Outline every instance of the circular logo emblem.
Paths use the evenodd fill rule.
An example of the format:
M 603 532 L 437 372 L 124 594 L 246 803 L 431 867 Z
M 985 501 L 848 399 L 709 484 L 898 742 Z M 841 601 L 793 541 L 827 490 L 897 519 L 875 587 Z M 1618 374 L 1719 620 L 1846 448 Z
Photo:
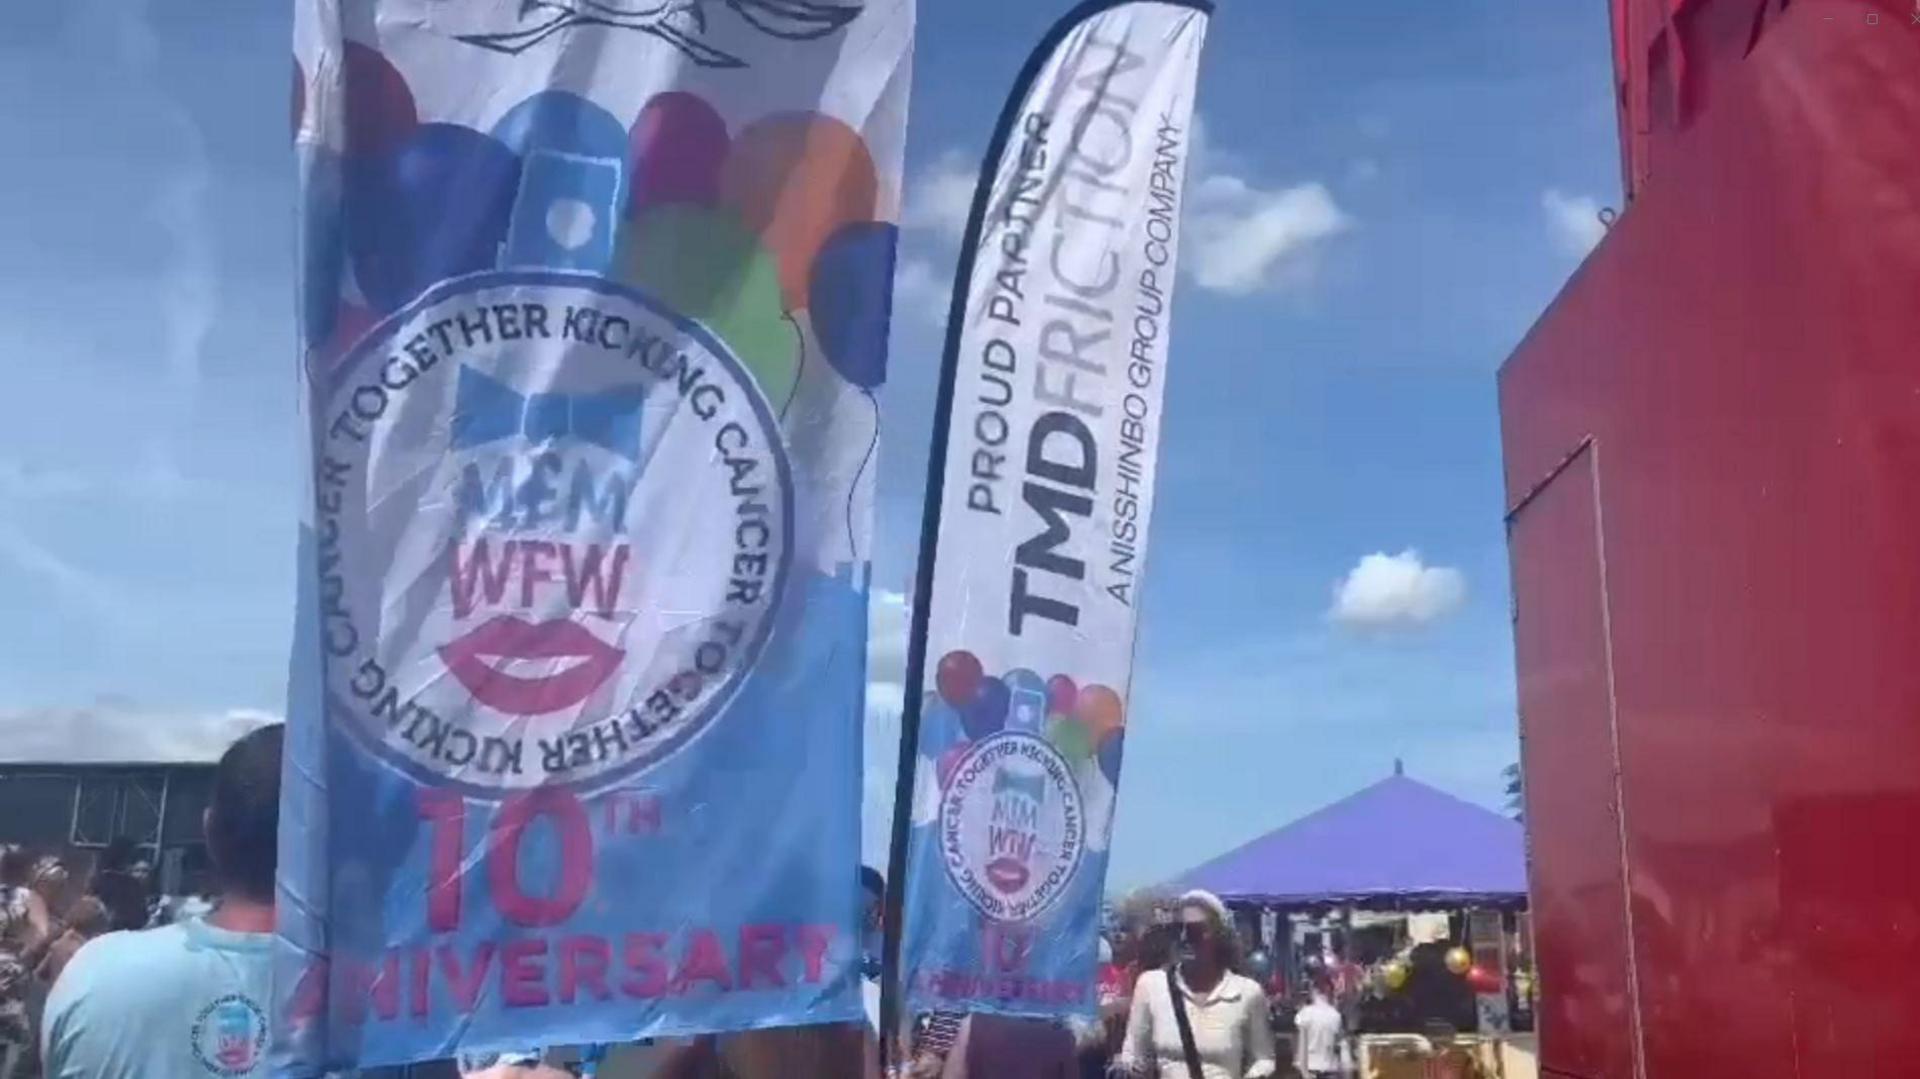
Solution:
M 194 1056 L 208 1072 L 220 1076 L 242 1076 L 250 1074 L 262 1060 L 268 1033 L 264 1011 L 246 996 L 231 994 L 217 999 L 207 1005 L 197 1016 L 191 1032 Z
M 784 442 L 764 398 L 735 358 L 714 337 L 642 295 L 595 278 L 553 273 L 481 274 L 433 289 L 354 350 L 315 406 L 318 597 L 330 706 L 367 744 L 413 773 L 485 796 L 551 784 L 600 785 L 657 762 L 697 735 L 728 701 L 761 652 L 786 580 L 791 544 L 791 480 Z
M 1046 740 L 1022 732 L 1003 732 L 974 743 L 953 766 L 940 805 L 940 838 L 943 861 L 954 886 L 978 911 L 997 922 L 1028 922 L 1046 912 L 1067 890 L 1078 870 L 1085 848 L 1085 823 L 1081 795 L 1067 760 Z

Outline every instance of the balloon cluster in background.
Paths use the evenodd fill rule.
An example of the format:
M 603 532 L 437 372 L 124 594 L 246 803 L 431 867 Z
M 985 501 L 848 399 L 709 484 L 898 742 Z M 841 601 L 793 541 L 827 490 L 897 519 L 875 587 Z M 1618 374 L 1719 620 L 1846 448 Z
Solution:
M 1462 979 L 1475 994 L 1497 994 L 1503 990 L 1504 981 L 1499 974 L 1476 965 L 1470 952 L 1466 947 L 1454 946 L 1446 952 L 1443 959 L 1445 970 Z M 1377 968 L 1374 973 L 1378 986 L 1386 992 L 1397 992 L 1405 988 L 1411 978 L 1412 966 L 1405 954 L 1391 959 Z
M 407 81 L 378 50 L 348 42 L 343 57 L 345 146 L 340 153 L 310 146 L 303 245 L 307 341 L 324 357 L 338 356 L 379 319 L 441 280 L 492 268 L 560 268 L 606 275 L 640 288 L 707 326 L 739 356 L 777 408 L 790 398 L 811 336 L 839 376 L 868 393 L 884 382 L 890 294 L 899 230 L 876 217 L 881 198 L 875 165 L 859 133 L 837 119 L 808 111 L 767 115 L 734 132 L 705 100 L 683 91 L 655 95 L 627 125 L 591 100 L 563 91 L 544 91 L 516 104 L 487 132 L 449 123 L 423 122 Z M 296 130 L 305 120 L 308 94 L 296 64 L 293 110 Z M 343 263 L 356 290 L 341 289 Z
M 923 706 L 923 727 L 931 721 L 935 730 L 957 728 L 960 734 L 936 761 L 942 787 L 969 744 L 1004 730 L 1017 730 L 1045 738 L 1071 764 L 1093 761 L 1109 783 L 1117 786 L 1124 748 L 1124 705 L 1116 691 L 1101 685 L 1078 686 L 1071 677 L 1059 673 L 1047 679 L 1023 667 L 989 677 L 976 655 L 956 650 L 939 659 L 935 676 L 936 694 L 930 694 Z

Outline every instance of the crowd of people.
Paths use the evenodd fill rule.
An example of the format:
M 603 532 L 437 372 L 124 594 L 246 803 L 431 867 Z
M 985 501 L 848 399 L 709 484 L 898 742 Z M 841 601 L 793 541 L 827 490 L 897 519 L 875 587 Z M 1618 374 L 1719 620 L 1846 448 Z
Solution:
M 207 900 L 196 894 L 156 897 L 150 867 L 131 844 L 112 844 L 80 878 L 55 857 L 15 848 L 0 850 L 0 1079 L 190 1079 L 267 1076 L 282 727 L 269 725 L 238 740 L 218 762 L 205 819 Z M 1254 1079 L 1286 1074 L 1277 1056 L 1270 987 L 1247 975 L 1227 908 L 1208 893 L 1181 896 L 1175 920 L 1161 916 L 1104 938 L 1100 1013 L 1087 1022 L 955 1014 L 924 1015 L 890 1045 L 887 1072 L 910 1079 Z M 880 1079 L 877 944 L 886 882 L 866 868 L 866 1024 L 785 1028 L 622 1047 L 601 1063 L 610 1079 Z M 1342 1015 L 1329 1002 L 1336 987 L 1321 978 L 1291 1011 L 1294 1072 L 1306 1079 L 1330 1079 L 1338 1070 Z M 363 1076 L 464 1076 L 473 1079 L 554 1079 L 571 1074 L 545 1046 L 467 1059 L 419 1069 L 390 1069 Z
M 152 898 L 150 863 L 140 860 L 133 843 L 119 840 L 102 850 L 87 873 L 74 873 L 61 857 L 14 845 L 0 846 L 0 1079 L 29 1079 L 39 1073 L 36 1037 L 49 991 L 86 943 L 111 931 L 143 929 L 173 916 L 182 909 L 179 903 L 163 904 Z

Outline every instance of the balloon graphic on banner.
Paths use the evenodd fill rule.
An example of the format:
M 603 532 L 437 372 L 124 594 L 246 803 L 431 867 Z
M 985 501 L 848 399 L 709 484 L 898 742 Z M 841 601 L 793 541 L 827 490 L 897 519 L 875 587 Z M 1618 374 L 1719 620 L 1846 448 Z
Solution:
M 393 311 L 434 282 L 492 267 L 505 234 L 519 172 L 519 161 L 500 142 L 462 125 L 424 124 L 392 153 L 370 161 L 349 163 L 347 181 L 347 231 L 357 282 L 372 305 L 381 312 Z
M 942 753 L 938 759 L 936 769 L 939 785 L 944 789 L 950 782 L 954 769 L 966 755 L 969 745 L 964 741 L 950 747 Z
M 1041 734 L 1046 724 L 1048 711 L 1045 681 L 1033 671 L 1023 668 L 1016 668 L 1002 676 L 1009 690 L 1007 728 L 1035 734 Z
M 799 347 L 796 329 L 783 312 L 777 266 L 753 234 L 728 212 L 686 204 L 653 206 L 635 222 L 621 259 L 622 278 L 704 323 L 715 332 L 746 365 L 770 402 L 777 408 L 789 399 L 797 379 Z
M 629 135 L 630 183 L 629 214 L 637 216 L 648 206 L 672 203 L 712 204 L 718 194 L 720 170 L 727 155 L 730 141 L 725 122 L 705 100 L 691 93 L 675 91 L 654 96 L 642 109 Z
M 342 209 L 345 191 L 342 163 L 338 155 L 320 145 L 310 145 L 303 151 L 310 156 L 305 166 L 300 244 L 301 266 L 301 317 L 304 341 L 311 347 L 330 338 L 338 311 L 346 243 Z
M 1070 762 L 1077 762 L 1091 757 L 1095 749 L 1085 727 L 1076 720 L 1068 717 L 1055 717 L 1047 722 L 1047 740 Z
M 802 309 L 809 301 L 816 256 L 831 235 L 846 224 L 874 219 L 879 187 L 871 155 L 857 132 L 837 119 L 811 113 L 784 113 L 758 120 L 740 132 L 721 170 L 720 197 L 723 204 L 735 210 L 759 234 L 778 260 L 783 295 L 789 310 Z
M 1087 727 L 1096 744 L 1101 744 L 1122 728 L 1124 721 L 1124 706 L 1118 694 L 1110 688 L 1102 685 L 1089 685 L 1080 689 L 1075 708 L 1075 714 Z
M 923 695 L 921 715 L 921 737 L 923 744 L 942 745 L 966 740 L 960 712 L 936 693 L 930 692 Z
M 1048 679 L 1047 685 L 1050 713 L 1068 715 L 1073 714 L 1078 698 L 1078 689 L 1073 679 L 1065 674 L 1057 674 Z
M 895 265 L 899 229 L 890 224 L 869 222 L 847 225 L 832 236 L 815 261 L 809 292 L 809 311 L 829 363 L 845 379 L 864 390 L 874 390 L 884 382 L 891 311 L 891 283 Z
M 560 90 L 548 90 L 530 96 L 511 109 L 494 125 L 491 134 L 510 150 L 523 157 L 531 151 L 546 150 L 596 157 L 623 158 L 628 142 L 627 132 L 608 111 L 578 95 Z
M 971 739 L 978 740 L 1001 730 L 1006 721 L 1010 696 L 1007 684 L 1001 678 L 989 677 L 980 681 L 977 692 L 970 703 L 962 709 L 963 726 Z
M 419 127 L 416 103 L 407 82 L 381 52 L 350 40 L 343 49 L 344 108 L 346 152 L 352 158 L 372 159 L 396 152 Z M 304 79 L 301 98 L 304 112 Z
M 366 308 L 349 302 L 342 302 L 332 318 L 329 337 L 312 348 L 311 370 L 317 375 L 326 373 L 369 331 L 379 323 L 380 315 Z
M 941 697 L 957 708 L 963 709 L 972 702 L 984 677 L 984 670 L 977 657 L 967 651 L 955 651 L 949 653 L 940 660 L 936 670 L 935 684 Z
M 1118 732 L 1100 744 L 1097 751 L 1098 760 L 1101 772 L 1117 788 L 1124 751 L 1124 732 Z
M 619 221 L 626 201 L 627 131 L 609 112 L 576 94 L 551 89 L 532 95 L 508 111 L 495 125 L 491 134 L 521 159 L 521 170 L 511 224 L 500 264 L 605 272 L 614 260 Z

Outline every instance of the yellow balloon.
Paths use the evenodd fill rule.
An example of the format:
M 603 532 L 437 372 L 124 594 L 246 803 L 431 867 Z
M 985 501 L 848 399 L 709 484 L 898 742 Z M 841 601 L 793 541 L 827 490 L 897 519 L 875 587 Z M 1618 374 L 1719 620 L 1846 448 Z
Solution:
M 1396 960 L 1386 965 L 1383 971 L 1383 979 L 1387 987 L 1392 990 L 1399 990 L 1405 986 L 1410 976 L 1410 971 L 1406 964 Z
M 1447 952 L 1445 958 L 1445 965 L 1450 972 L 1456 975 L 1464 975 L 1473 965 L 1472 955 L 1465 947 L 1454 947 Z

